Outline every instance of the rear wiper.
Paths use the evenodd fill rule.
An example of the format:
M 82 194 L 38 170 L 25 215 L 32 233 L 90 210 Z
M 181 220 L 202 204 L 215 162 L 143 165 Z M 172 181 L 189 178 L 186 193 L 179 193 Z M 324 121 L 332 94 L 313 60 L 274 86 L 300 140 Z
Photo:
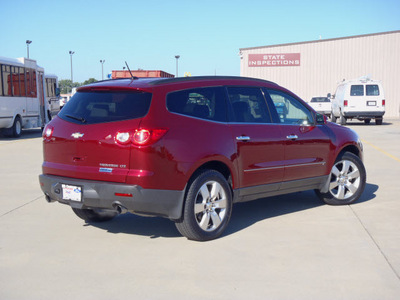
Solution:
M 85 119 L 81 117 L 77 117 L 69 115 L 67 115 L 65 116 L 75 120 L 79 121 L 83 123 L 86 123 L 86 119 Z

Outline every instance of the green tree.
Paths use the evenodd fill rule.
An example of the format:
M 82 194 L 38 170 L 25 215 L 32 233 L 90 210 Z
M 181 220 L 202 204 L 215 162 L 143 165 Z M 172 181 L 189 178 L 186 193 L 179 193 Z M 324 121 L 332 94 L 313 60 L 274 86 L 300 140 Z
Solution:
M 66 94 L 71 93 L 72 89 L 72 88 L 81 86 L 81 84 L 77 82 L 72 83 L 72 81 L 68 79 L 64 79 L 59 81 L 59 86 L 61 93 L 62 94 Z
M 94 78 L 89 78 L 88 80 L 84 81 L 82 85 L 85 85 L 93 83 L 99 81 Z

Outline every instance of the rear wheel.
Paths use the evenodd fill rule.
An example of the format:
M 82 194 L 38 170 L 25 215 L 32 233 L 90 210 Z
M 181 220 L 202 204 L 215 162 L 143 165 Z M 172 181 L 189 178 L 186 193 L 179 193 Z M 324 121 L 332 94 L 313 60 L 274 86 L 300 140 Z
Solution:
M 371 119 L 364 119 L 364 123 L 368 125 L 369 124 L 370 124 Z
M 114 218 L 118 213 L 113 211 L 101 209 L 82 209 L 72 208 L 72 209 L 77 216 L 82 219 L 89 222 L 101 222 L 108 221 Z
M 329 186 L 329 191 L 326 193 L 322 193 L 317 190 L 316 193 L 325 203 L 332 205 L 339 205 L 350 204 L 358 200 L 364 190 L 366 181 L 366 172 L 363 164 L 359 157 L 350 152 L 346 152 L 338 157 L 331 171 L 331 178 Z
M 221 235 L 227 226 L 231 216 L 232 210 L 232 194 L 228 182 L 222 174 L 213 170 L 205 170 L 198 175 L 189 186 L 185 199 L 185 204 L 182 219 L 175 223 L 178 230 L 182 235 L 192 240 L 203 241 L 215 239 Z
M 375 118 L 375 121 L 376 125 L 382 125 L 383 121 L 383 118 Z

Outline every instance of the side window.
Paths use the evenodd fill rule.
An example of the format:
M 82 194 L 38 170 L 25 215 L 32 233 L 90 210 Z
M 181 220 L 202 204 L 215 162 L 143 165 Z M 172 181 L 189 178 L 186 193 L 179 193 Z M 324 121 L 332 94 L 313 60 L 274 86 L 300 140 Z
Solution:
M 380 95 L 379 90 L 379 86 L 377 85 L 366 85 L 366 95 L 369 96 L 378 96 Z
M 171 112 L 203 119 L 222 122 L 226 122 L 227 118 L 225 95 L 224 89 L 221 87 L 209 87 L 207 88 L 198 88 L 172 92 L 167 95 L 167 109 Z
M 6 65 L 2 65 L 2 73 L 3 91 L 3 95 L 6 96 L 10 96 L 12 95 L 11 78 L 11 70 L 10 66 Z
M 300 101 L 289 95 L 283 92 L 279 91 L 271 90 L 267 90 L 272 100 L 277 113 L 279 117 L 280 123 L 287 124 L 292 124 L 309 125 L 313 124 L 313 119 L 312 114 Z
M 351 86 L 350 95 L 353 96 L 364 96 L 364 85 L 353 85 Z
M 231 121 L 242 123 L 271 123 L 271 119 L 265 99 L 260 89 L 261 88 L 243 87 L 228 87 L 227 89 L 231 106 L 232 107 L 234 119 Z

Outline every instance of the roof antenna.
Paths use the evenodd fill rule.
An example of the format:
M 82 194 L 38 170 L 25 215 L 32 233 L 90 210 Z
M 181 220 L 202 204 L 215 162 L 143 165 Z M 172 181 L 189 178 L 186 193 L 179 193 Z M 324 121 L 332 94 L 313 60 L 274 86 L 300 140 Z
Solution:
M 133 75 L 126 61 L 125 62 L 125 63 L 129 72 L 131 76 L 132 81 L 133 80 L 138 79 L 138 77 L 133 76 Z

